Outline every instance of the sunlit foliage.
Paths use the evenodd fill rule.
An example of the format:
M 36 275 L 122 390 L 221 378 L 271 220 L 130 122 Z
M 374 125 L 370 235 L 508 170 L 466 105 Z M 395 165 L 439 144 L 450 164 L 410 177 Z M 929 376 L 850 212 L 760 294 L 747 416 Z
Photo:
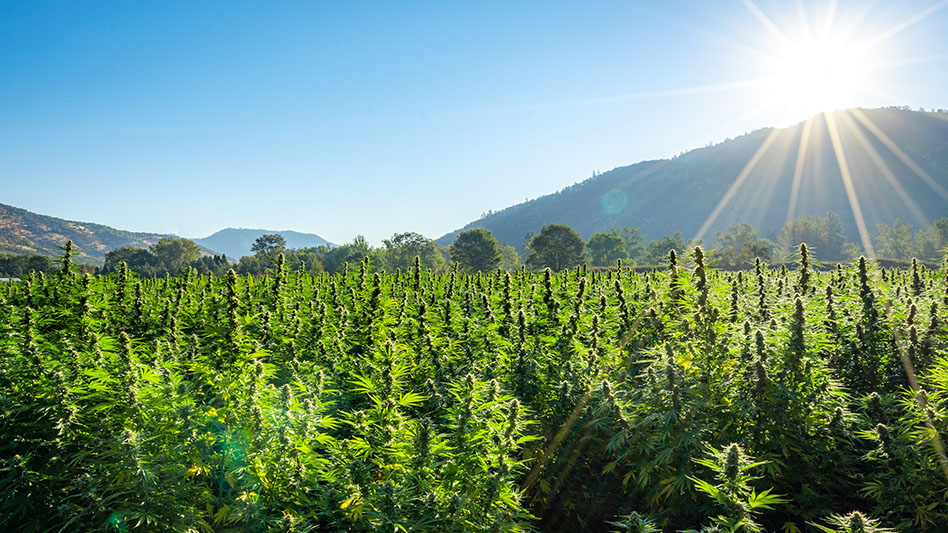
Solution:
M 948 520 L 944 448 L 948 402 L 948 282 L 946 268 L 881 269 L 869 261 L 817 272 L 806 247 L 799 247 L 799 269 L 716 270 L 702 250 L 669 254 L 664 271 L 605 270 L 432 272 L 419 260 L 397 273 L 382 274 L 368 261 L 344 266 L 334 275 L 299 270 L 279 256 L 266 277 L 185 274 L 161 279 L 139 278 L 122 264 L 102 278 L 78 274 L 66 255 L 58 271 L 0 285 L 0 522 L 11 531 L 171 530 L 182 531 L 574 531 L 586 529 L 633 531 L 803 531 L 816 526 L 825 531 L 938 531 Z

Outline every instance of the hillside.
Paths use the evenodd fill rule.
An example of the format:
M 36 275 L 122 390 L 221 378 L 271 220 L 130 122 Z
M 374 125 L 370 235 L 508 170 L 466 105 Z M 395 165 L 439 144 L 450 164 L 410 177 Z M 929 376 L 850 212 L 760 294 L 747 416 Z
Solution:
M 72 240 L 78 249 L 76 258 L 80 261 L 100 265 L 108 251 L 125 246 L 146 247 L 167 236 L 162 234 L 130 232 L 99 224 L 72 221 L 35 213 L 16 207 L 0 204 L 0 252 L 53 256 L 62 254 L 60 248 L 68 240 Z
M 812 117 L 805 157 L 797 164 L 805 123 L 782 129 L 763 129 L 705 148 L 693 150 L 673 159 L 642 162 L 606 172 L 554 193 L 491 214 L 461 228 L 483 227 L 492 231 L 497 238 L 522 250 L 528 233 L 538 233 L 542 226 L 556 222 L 574 227 L 586 240 L 594 233 L 622 226 L 638 227 L 652 239 L 681 232 L 689 239 L 706 226 L 703 236 L 710 241 L 716 231 L 745 220 L 760 229 L 779 231 L 787 219 L 807 215 L 824 215 L 828 210 L 838 213 L 850 238 L 857 241 L 857 225 L 844 184 L 825 116 Z M 948 213 L 948 114 L 891 109 L 837 111 L 833 116 L 841 148 L 851 174 L 855 196 L 870 232 L 877 223 L 891 223 L 897 218 L 918 227 Z M 746 175 L 728 203 L 711 219 L 712 212 L 743 171 Z M 790 212 L 794 175 L 799 168 L 799 183 L 795 210 Z M 458 230 L 437 239 L 438 244 L 447 245 L 455 240 Z M 756 165 L 747 165 L 757 154 Z
M 224 254 L 232 259 L 238 259 L 243 256 L 251 254 L 251 247 L 255 240 L 262 235 L 278 233 L 285 239 L 288 248 L 306 248 L 324 245 L 331 246 L 333 245 L 318 235 L 287 230 L 246 229 L 238 228 L 226 228 L 204 238 L 192 239 L 196 243 Z
M 129 246 L 145 248 L 161 239 L 173 235 L 124 231 L 100 224 L 72 221 L 35 213 L 16 207 L 0 204 L 0 253 L 28 254 L 50 256 L 61 255 L 61 246 L 68 240 L 72 240 L 78 249 L 76 258 L 80 261 L 92 264 L 101 264 L 109 251 L 120 247 Z M 204 238 L 191 239 L 202 248 L 202 253 L 214 255 L 222 253 L 233 259 L 250 254 L 250 247 L 261 234 L 278 233 L 284 237 L 289 248 L 305 248 L 332 244 L 317 235 L 285 230 L 243 229 L 227 228 Z

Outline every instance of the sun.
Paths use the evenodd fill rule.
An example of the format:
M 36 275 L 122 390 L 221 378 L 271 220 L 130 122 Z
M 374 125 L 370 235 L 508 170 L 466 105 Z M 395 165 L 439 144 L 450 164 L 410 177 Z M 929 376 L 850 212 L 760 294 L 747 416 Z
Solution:
M 863 77 L 868 67 L 857 47 L 838 39 L 821 38 L 784 42 L 768 60 L 770 70 L 769 85 L 774 99 L 794 114 L 808 116 L 817 113 L 852 107 L 861 88 L 865 87 L 866 81 Z
M 894 37 L 948 5 L 948 0 L 941 0 L 891 24 L 881 18 L 878 23 L 867 18 L 869 11 L 864 2 L 852 2 L 844 12 L 838 0 L 828 0 L 825 9 L 811 9 L 805 0 L 797 0 L 795 21 L 790 10 L 777 11 L 778 19 L 773 19 L 752 0 L 741 0 L 761 25 L 751 28 L 752 43 L 733 43 L 733 47 L 754 61 L 754 75 L 745 83 L 732 85 L 750 89 L 747 101 L 751 106 L 742 117 L 778 108 L 783 116 L 766 136 L 701 226 L 694 238 L 705 238 L 740 187 L 756 185 L 749 178 L 758 163 L 780 136 L 790 132 L 790 139 L 799 139 L 786 214 L 788 221 L 801 214 L 797 208 L 803 179 L 817 182 L 834 176 L 825 172 L 825 165 L 810 164 L 814 157 L 824 158 L 810 141 L 811 131 L 826 132 L 844 189 L 860 243 L 867 257 L 874 257 L 872 238 L 859 199 L 863 182 L 859 173 L 852 170 L 851 161 L 863 160 L 875 165 L 879 173 L 887 179 L 910 213 L 919 211 L 887 166 L 884 158 L 874 146 L 872 137 L 909 168 L 936 193 L 948 200 L 948 193 L 862 112 L 861 107 L 899 104 L 891 89 L 901 80 L 894 73 L 886 76 L 882 72 L 901 66 L 931 61 L 935 58 L 907 56 L 903 47 Z M 845 146 L 844 137 L 856 141 L 856 146 Z
M 751 42 L 737 43 L 735 47 L 754 59 L 754 70 L 764 107 L 776 107 L 785 111 L 784 122 L 803 120 L 819 113 L 865 106 L 882 101 L 892 101 L 891 80 L 879 77 L 881 71 L 898 66 L 909 59 L 899 43 L 891 39 L 932 13 L 938 6 L 928 8 L 890 26 L 877 17 L 873 17 L 868 8 L 857 2 L 842 4 L 836 1 L 810 3 L 796 1 L 796 17 L 792 9 L 780 9 L 768 14 L 752 0 L 742 1 L 760 24 L 749 27 Z

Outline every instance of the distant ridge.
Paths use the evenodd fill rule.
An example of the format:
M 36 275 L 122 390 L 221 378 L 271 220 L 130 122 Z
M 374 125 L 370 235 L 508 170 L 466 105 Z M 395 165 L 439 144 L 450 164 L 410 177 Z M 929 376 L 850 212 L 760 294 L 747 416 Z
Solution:
M 72 221 L 35 213 L 16 207 L 0 204 L 0 252 L 53 256 L 61 255 L 61 248 L 67 240 L 72 240 L 77 248 L 76 260 L 93 264 L 101 264 L 107 252 L 123 246 L 147 247 L 162 238 L 170 236 L 165 234 L 132 232 L 117 229 L 100 224 Z
M 705 224 L 704 241 L 710 245 L 716 232 L 738 222 L 749 222 L 762 231 L 779 231 L 787 219 L 807 215 L 824 216 L 829 210 L 839 214 L 849 239 L 859 242 L 856 223 L 840 172 L 825 116 L 812 117 L 805 160 L 797 167 L 798 155 L 804 128 L 803 123 L 787 128 L 758 130 L 713 146 L 692 150 L 676 158 L 641 162 L 602 173 L 563 190 L 489 214 L 437 239 L 439 245 L 451 244 L 460 230 L 484 226 L 500 240 L 523 250 L 526 235 L 538 233 L 545 224 L 558 223 L 571 226 L 587 239 L 594 233 L 622 226 L 639 227 L 646 236 L 655 239 L 681 232 L 686 239 L 696 236 Z M 948 113 L 911 111 L 901 107 L 871 110 L 851 110 L 832 113 L 867 228 L 873 232 L 877 223 L 892 223 L 897 217 L 917 228 L 948 213 Z M 759 158 L 729 201 L 711 221 L 715 207 L 760 149 Z M 789 212 L 796 168 L 800 171 L 794 213 Z M 883 141 L 874 132 L 882 131 Z M 888 170 L 879 169 L 878 161 Z
M 126 231 L 95 223 L 73 221 L 35 213 L 11 205 L 0 204 L 0 253 L 6 253 L 57 256 L 61 255 L 61 248 L 67 240 L 72 240 L 78 249 L 76 259 L 91 264 L 102 264 L 107 253 L 117 248 L 128 246 L 146 248 L 165 237 L 175 237 L 167 234 Z M 242 256 L 251 254 L 250 247 L 260 235 L 277 233 L 283 236 L 289 248 L 305 248 L 323 245 L 333 247 L 332 243 L 317 235 L 288 230 L 247 229 L 226 228 L 204 238 L 192 239 L 207 254 L 223 254 L 235 260 Z
M 333 246 L 333 244 L 318 235 L 287 230 L 246 229 L 239 228 L 226 228 L 204 238 L 191 239 L 196 243 L 224 254 L 228 257 L 236 260 L 243 256 L 252 254 L 251 247 L 257 238 L 265 234 L 280 234 L 285 240 L 288 248 L 306 248 L 320 246 Z

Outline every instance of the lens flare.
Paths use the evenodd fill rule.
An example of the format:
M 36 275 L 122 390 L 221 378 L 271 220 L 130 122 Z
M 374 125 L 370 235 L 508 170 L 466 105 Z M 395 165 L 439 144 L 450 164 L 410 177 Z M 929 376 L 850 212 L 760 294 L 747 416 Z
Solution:
M 612 189 L 603 195 L 601 201 L 601 205 L 605 213 L 609 215 L 615 215 L 621 213 L 626 207 L 628 200 L 626 193 L 617 189 Z

